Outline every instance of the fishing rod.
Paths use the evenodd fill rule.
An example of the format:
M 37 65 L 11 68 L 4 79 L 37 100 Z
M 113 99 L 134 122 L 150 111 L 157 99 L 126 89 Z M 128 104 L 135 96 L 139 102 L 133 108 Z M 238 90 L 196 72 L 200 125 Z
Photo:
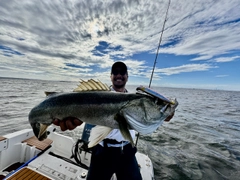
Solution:
M 158 56 L 161 43 L 164 30 L 165 30 L 165 26 L 167 19 L 168 11 L 170 6 L 171 0 L 169 0 L 166 13 L 165 16 L 165 17 L 161 33 L 158 46 L 156 55 L 152 71 L 149 85 L 149 89 L 151 87 L 151 83 L 153 78 L 154 71 L 156 66 Z
M 165 16 L 163 25 L 160 37 L 158 46 L 155 59 L 154 62 L 153 68 L 152 71 L 150 80 L 149 84 L 149 88 L 151 87 L 151 83 L 153 78 L 154 71 L 156 66 L 158 56 L 161 43 L 164 30 L 165 30 L 165 26 L 167 19 L 168 11 L 170 6 L 171 0 L 169 0 L 166 13 Z M 137 135 L 135 146 L 136 146 L 139 138 L 139 132 Z

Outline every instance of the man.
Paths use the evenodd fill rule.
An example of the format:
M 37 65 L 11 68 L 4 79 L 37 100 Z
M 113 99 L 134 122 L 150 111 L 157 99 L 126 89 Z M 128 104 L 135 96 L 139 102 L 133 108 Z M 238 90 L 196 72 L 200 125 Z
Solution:
M 124 139 L 119 129 L 113 129 L 105 138 L 105 139 L 93 148 L 90 165 L 87 178 L 89 180 L 94 180 L 98 179 L 105 180 L 110 180 L 113 174 L 115 173 L 118 180 L 140 180 L 142 179 L 137 161 L 135 155 L 136 151 L 136 147 L 132 147 L 132 146 L 128 141 Z M 111 76 L 110 76 L 112 83 L 111 90 L 116 92 L 127 93 L 125 86 L 128 80 L 128 73 L 127 66 L 122 62 L 116 62 L 112 65 L 111 72 Z M 54 120 L 54 125 L 59 125 L 63 131 L 67 130 L 67 129 L 71 130 L 83 123 L 80 120 L 72 118 L 65 121 Z M 131 135 L 134 140 L 135 137 L 135 130 L 130 130 Z M 165 121 L 169 121 L 173 115 L 172 115 Z

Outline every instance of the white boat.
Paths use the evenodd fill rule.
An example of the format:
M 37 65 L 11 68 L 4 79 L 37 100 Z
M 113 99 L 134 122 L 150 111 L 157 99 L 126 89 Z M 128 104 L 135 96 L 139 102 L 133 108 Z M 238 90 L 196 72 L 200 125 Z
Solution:
M 87 173 L 88 171 L 86 167 L 88 167 L 90 162 L 91 152 L 89 152 L 85 149 L 80 144 L 76 146 L 76 142 L 70 137 L 55 132 L 55 127 L 51 126 L 48 129 L 49 133 L 48 138 L 43 141 L 38 141 L 34 135 L 32 129 L 26 129 L 2 136 L 0 136 L 0 179 L 4 179 L 8 180 L 13 179 L 22 179 L 26 180 L 30 179 L 55 180 L 81 180 L 86 179 Z M 150 180 L 154 179 L 154 175 L 152 161 L 147 155 L 137 152 L 136 156 L 142 176 L 143 180 Z M 116 180 L 117 179 L 115 175 L 113 175 L 112 180 Z M 79 152 L 73 153 L 75 149 Z M 73 158 L 73 154 L 76 154 L 75 158 Z M 80 158 L 82 162 L 79 162 Z

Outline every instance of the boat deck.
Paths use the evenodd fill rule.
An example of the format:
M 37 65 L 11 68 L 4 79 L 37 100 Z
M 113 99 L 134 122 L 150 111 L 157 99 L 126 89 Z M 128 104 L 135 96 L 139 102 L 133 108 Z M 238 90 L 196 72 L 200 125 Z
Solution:
M 33 170 L 26 167 L 23 168 L 16 173 L 11 176 L 8 178 L 5 179 L 8 180 L 34 180 L 32 179 L 37 180 L 51 180 L 51 179 L 35 171 L 33 171 Z
M 33 146 L 34 146 L 38 149 L 43 151 L 44 150 L 51 144 L 52 144 L 53 141 L 49 139 L 46 139 L 42 141 L 40 141 L 34 136 L 28 139 L 23 141 L 23 143 L 25 142 L 28 144 L 26 145 Z

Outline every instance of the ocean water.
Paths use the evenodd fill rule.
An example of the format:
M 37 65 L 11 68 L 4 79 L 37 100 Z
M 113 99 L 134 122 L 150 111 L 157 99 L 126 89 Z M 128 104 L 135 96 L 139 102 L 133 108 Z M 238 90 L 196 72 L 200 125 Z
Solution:
M 240 179 L 240 92 L 234 91 L 207 90 L 195 89 L 165 88 L 163 87 L 159 88 L 153 87 L 153 89 L 168 97 L 176 97 L 179 102 L 179 105 L 173 119 L 169 123 L 165 122 L 153 134 L 142 136 L 141 134 L 138 143 L 138 151 L 148 154 L 152 161 L 154 166 L 155 180 L 185 180 L 189 179 L 200 180 L 235 180 Z M 4 78 L 0 78 L 0 136 L 8 133 L 27 128 L 31 128 L 27 119 L 29 111 L 37 104 L 45 98 L 44 91 L 57 91 L 70 92 L 77 86 L 78 82 L 64 82 L 54 81 L 32 80 Z M 135 92 L 136 87 L 132 86 L 127 87 L 131 92 Z M 68 132 L 68 135 L 74 135 L 74 133 Z

